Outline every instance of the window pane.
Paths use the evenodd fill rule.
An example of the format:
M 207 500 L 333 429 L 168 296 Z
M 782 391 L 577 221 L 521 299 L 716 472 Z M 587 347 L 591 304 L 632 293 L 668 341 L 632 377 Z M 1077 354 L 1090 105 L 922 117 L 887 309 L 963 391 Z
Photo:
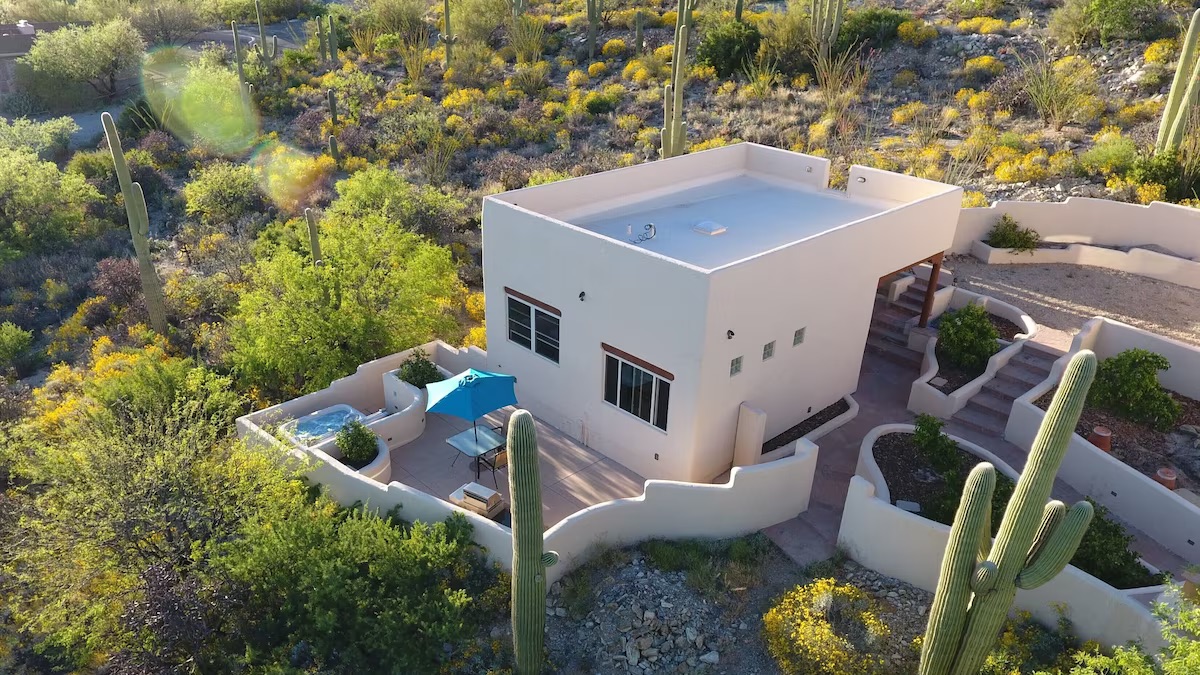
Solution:
M 604 397 L 605 401 L 615 405 L 618 403 L 617 392 L 618 394 L 618 376 L 620 365 L 616 358 L 609 356 L 605 356 L 605 380 Z
M 774 355 L 775 342 L 773 341 L 763 346 L 762 359 L 765 360 L 769 359 Z
M 740 356 L 731 360 L 730 367 L 730 377 L 734 376 L 740 373 L 742 369 L 742 358 L 744 358 Z
M 557 363 L 559 359 L 559 318 L 539 310 L 535 310 L 536 332 L 535 352 Z
M 620 370 L 619 397 L 619 407 L 628 412 L 633 412 L 634 385 L 635 387 L 634 374 L 635 368 L 627 363 L 620 363 Z
M 509 339 L 514 342 L 526 348 L 532 348 L 531 311 L 530 306 L 509 296 L 507 300 L 509 321 Z
M 793 346 L 795 346 L 803 343 L 805 338 L 805 328 L 800 328 L 802 329 L 797 329 L 794 333 Z
M 664 380 L 658 380 L 658 388 L 655 419 L 654 424 L 659 428 L 665 431 L 667 428 L 667 422 L 669 403 L 670 383 Z
M 559 349 L 556 342 L 553 344 L 545 340 L 539 335 L 536 341 L 535 352 L 557 363 L 559 362 Z
M 654 377 L 647 372 L 637 369 L 638 379 L 637 408 L 632 412 L 647 422 L 652 422 L 652 413 L 654 386 Z

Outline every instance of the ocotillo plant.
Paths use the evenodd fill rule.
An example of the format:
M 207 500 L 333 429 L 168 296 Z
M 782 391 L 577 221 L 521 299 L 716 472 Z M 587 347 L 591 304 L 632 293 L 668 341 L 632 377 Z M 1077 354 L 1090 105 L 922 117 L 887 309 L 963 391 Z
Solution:
M 108 112 L 103 112 L 102 122 L 125 205 L 130 230 L 139 266 L 140 278 L 151 327 L 161 335 L 167 335 L 167 324 L 162 289 L 149 250 L 149 221 L 147 207 L 141 185 L 132 181 L 119 136 L 112 117 Z
M 828 57 L 837 39 L 843 18 L 845 7 L 845 0 L 811 0 L 810 11 L 810 22 L 814 41 L 821 57 Z
M 452 62 L 452 46 L 458 42 L 458 38 L 452 32 L 450 0 L 443 0 L 443 29 L 440 38 L 444 45 L 445 52 L 444 69 L 450 69 Z
M 1176 149 L 1182 140 L 1194 108 L 1200 104 L 1200 9 L 1193 14 L 1183 43 L 1176 71 L 1163 113 L 1155 149 L 1156 153 Z
M 513 547 L 511 602 L 511 618 L 517 675 L 539 675 L 542 671 L 544 652 L 546 568 L 558 563 L 557 552 L 543 552 L 543 525 L 539 457 L 534 419 L 528 411 L 518 410 L 510 417 L 507 444 L 511 506 L 511 528 Z
M 675 37 L 672 55 L 672 69 L 671 82 L 664 87 L 664 126 L 661 132 L 661 145 L 660 154 L 663 159 L 677 156 L 684 153 L 687 145 L 685 124 L 683 120 L 683 88 L 686 81 L 687 67 L 687 49 L 692 23 L 692 14 L 699 0 L 680 0 L 676 23 Z
M 1072 357 L 1033 444 L 1030 454 L 1006 509 L 994 542 L 991 538 L 990 514 L 995 478 L 994 466 L 982 462 L 968 476 L 945 551 L 921 653 L 919 675 L 977 675 L 994 644 L 1018 589 L 1038 588 L 1060 573 L 1072 558 L 1094 514 L 1091 504 L 1082 500 L 1068 509 L 1061 501 L 1048 501 L 1056 475 L 1078 421 L 1097 366 L 1094 353 L 1084 350 Z
M 587 46 L 589 59 L 595 58 L 597 36 L 602 12 L 603 0 L 586 0 L 586 14 L 588 22 L 587 41 Z
M 256 47 L 264 66 L 268 71 L 272 68 L 274 58 L 279 54 L 278 41 L 277 36 L 272 36 L 271 48 L 267 49 L 265 26 L 263 22 L 259 0 L 255 0 L 256 17 L 258 25 L 259 39 L 258 43 Z
M 337 110 L 336 95 L 333 89 L 327 89 L 327 101 L 332 127 L 335 131 L 338 125 Z

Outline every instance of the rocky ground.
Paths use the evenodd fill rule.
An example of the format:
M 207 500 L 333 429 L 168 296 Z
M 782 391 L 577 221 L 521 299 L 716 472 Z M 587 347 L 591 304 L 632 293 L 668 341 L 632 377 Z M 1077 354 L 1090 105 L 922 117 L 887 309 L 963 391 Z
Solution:
M 603 675 L 667 673 L 726 673 L 744 675 L 779 673 L 761 637 L 761 617 L 784 591 L 817 577 L 832 576 L 862 588 L 879 601 L 884 621 L 892 628 L 884 654 L 896 674 L 913 672 L 916 654 L 909 645 L 923 630 L 932 595 L 848 561 L 826 561 L 802 570 L 774 547 L 744 583 L 714 598 L 689 585 L 686 572 L 664 572 L 654 567 L 643 552 L 636 548 L 609 555 L 553 585 L 547 598 L 548 632 L 547 645 L 555 672 Z

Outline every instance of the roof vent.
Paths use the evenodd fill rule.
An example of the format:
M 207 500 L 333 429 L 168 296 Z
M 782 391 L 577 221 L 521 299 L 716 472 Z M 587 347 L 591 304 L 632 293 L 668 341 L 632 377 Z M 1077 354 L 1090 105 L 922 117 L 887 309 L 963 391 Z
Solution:
M 719 235 L 726 231 L 726 227 L 714 221 L 708 220 L 704 220 L 693 226 L 693 230 L 698 233 L 711 236 Z

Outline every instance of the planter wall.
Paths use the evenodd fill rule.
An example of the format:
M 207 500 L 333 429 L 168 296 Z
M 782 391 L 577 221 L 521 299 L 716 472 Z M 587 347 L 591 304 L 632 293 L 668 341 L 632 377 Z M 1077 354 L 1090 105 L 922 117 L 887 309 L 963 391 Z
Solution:
M 801 438 L 814 443 L 824 436 L 849 422 L 859 414 L 859 405 L 851 394 L 843 397 L 849 406 L 847 411 L 823 424 Z M 784 446 L 760 455 L 756 464 L 762 464 L 791 456 L 796 452 L 796 443 L 790 443 Z
M 1039 264 L 1058 263 L 1097 266 L 1165 281 L 1193 288 L 1200 289 L 1200 262 L 1164 254 L 1141 248 L 1132 248 L 1128 252 L 1085 244 L 1073 243 L 1062 249 L 1037 249 L 1031 252 L 1018 253 L 1011 249 L 994 248 L 982 241 L 974 241 L 971 247 L 971 254 L 987 264 Z

